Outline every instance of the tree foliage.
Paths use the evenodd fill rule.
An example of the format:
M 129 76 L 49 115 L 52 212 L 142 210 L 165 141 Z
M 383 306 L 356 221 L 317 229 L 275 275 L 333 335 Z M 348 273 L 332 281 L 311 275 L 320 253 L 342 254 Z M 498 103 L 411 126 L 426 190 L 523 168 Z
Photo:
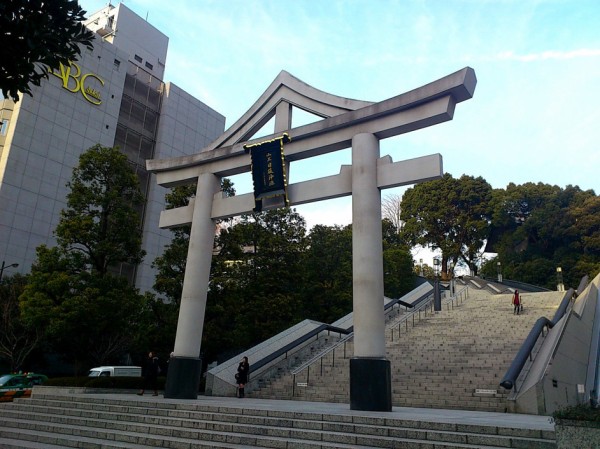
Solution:
M 138 264 L 146 253 L 141 249 L 142 233 L 141 217 L 138 211 L 143 206 L 143 197 L 141 193 L 137 176 L 128 162 L 126 156 L 116 148 L 95 145 L 80 156 L 79 164 L 73 171 L 72 179 L 67 185 L 70 189 L 67 198 L 67 208 L 62 210 L 60 221 L 55 231 L 58 243 L 66 252 L 78 253 L 82 256 L 81 260 L 85 267 L 96 271 L 102 275 L 106 273 L 108 268 L 119 263 L 127 263 Z
M 556 288 L 556 269 L 561 266 L 564 284 L 577 287 L 582 276 L 586 275 L 593 276 L 600 271 L 600 249 L 598 237 L 600 228 L 600 198 L 592 191 L 583 191 L 577 186 L 568 186 L 564 188 L 541 183 L 526 183 L 518 186 L 512 183 L 505 188 L 494 191 L 491 237 L 491 247 L 499 256 L 485 266 L 485 274 L 495 277 L 497 261 L 501 263 L 503 277 L 522 281 L 551 288 Z
M 39 86 L 42 79 L 47 78 L 50 71 L 59 69 L 60 63 L 67 64 L 81 54 L 81 46 L 92 49 L 93 33 L 83 26 L 85 12 L 79 5 L 77 0 L 3 0 L 0 5 L 0 87 L 5 98 L 11 97 L 15 101 L 19 101 L 19 91 L 31 95 L 31 85 Z
M 307 238 L 307 248 L 303 257 L 304 272 L 303 289 L 305 317 L 321 322 L 330 323 L 349 313 L 352 309 L 352 231 L 351 226 L 332 226 L 316 225 L 311 231 Z
M 301 293 L 299 287 L 302 283 L 301 259 L 306 247 L 306 225 L 304 220 L 294 209 L 284 208 L 242 216 L 238 224 L 222 231 L 217 238 L 218 255 L 215 255 L 211 277 L 203 343 L 206 352 L 214 355 L 221 338 L 227 339 L 230 347 L 242 349 L 269 338 L 305 317 L 301 305 Z
M 491 217 L 490 203 L 492 196 L 492 188 L 483 178 L 464 175 L 457 179 L 446 173 L 442 178 L 417 185 L 407 190 L 403 195 L 401 217 L 405 224 L 402 231 L 403 238 L 411 245 L 429 246 L 433 250 L 442 250 L 442 271 L 447 274 L 447 265 L 450 260 L 455 264 L 460 260 L 464 261 L 476 275 L 478 261 L 481 256 L 484 243 L 488 235 Z
M 78 372 L 93 365 L 113 363 L 119 360 L 121 356 L 130 350 L 135 337 L 140 331 L 139 327 L 145 307 L 142 296 L 121 277 L 82 270 L 80 258 L 73 258 L 58 247 L 50 248 L 41 245 L 37 252 L 37 262 L 33 265 L 29 283 L 20 299 L 24 318 L 27 324 L 45 332 L 46 341 L 53 350 L 64 356 L 67 361 L 74 363 Z
M 398 298 L 409 292 L 415 287 L 414 283 L 413 266 L 414 262 L 410 251 L 405 247 L 396 247 L 384 250 L 383 255 L 384 283 L 384 295 L 391 298 Z
M 19 274 L 12 276 L 3 278 L 0 282 L 0 357 L 8 361 L 11 372 L 21 370 L 26 359 L 39 343 L 41 335 L 40 330 L 34 326 L 28 326 L 22 319 L 18 298 L 23 291 L 27 282 L 27 278 Z
M 122 277 L 111 274 L 109 269 L 122 262 L 138 262 L 142 259 L 140 218 L 137 211 L 142 199 L 136 175 L 124 156 L 118 150 L 97 145 L 83 153 L 68 185 L 71 189 L 67 197 L 67 208 L 63 210 L 56 231 L 58 246 L 50 248 L 43 245 L 37 248 L 37 257 L 20 301 L 23 319 L 26 324 L 44 332 L 45 339 L 54 351 L 64 355 L 67 360 L 75 364 L 76 370 L 94 364 L 114 362 L 129 351 L 141 331 L 139 326 L 147 309 L 145 298 Z

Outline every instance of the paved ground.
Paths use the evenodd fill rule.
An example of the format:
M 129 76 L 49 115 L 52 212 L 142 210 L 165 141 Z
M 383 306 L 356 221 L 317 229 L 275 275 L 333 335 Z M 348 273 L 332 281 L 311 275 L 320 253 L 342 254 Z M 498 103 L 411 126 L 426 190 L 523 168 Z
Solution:
M 246 408 L 264 410 L 343 415 L 350 415 L 439 422 L 497 426 L 545 430 L 554 430 L 554 425 L 548 416 L 544 416 L 504 413 L 495 413 L 471 411 L 421 408 L 393 407 L 392 412 L 378 412 L 350 410 L 349 404 L 300 401 L 257 399 L 247 398 L 241 399 L 228 397 L 200 396 L 195 400 L 165 399 L 162 395 L 157 397 L 149 395 L 144 396 L 116 394 L 82 394 L 83 397 L 95 397 L 115 399 L 131 399 L 141 401 L 156 401 L 187 404 L 200 403 L 212 406 L 223 407 Z

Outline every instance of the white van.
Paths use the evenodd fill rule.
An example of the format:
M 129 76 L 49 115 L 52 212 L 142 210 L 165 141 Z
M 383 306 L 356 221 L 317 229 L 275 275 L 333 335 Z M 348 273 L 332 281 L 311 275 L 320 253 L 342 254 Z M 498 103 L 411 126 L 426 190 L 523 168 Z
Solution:
M 142 371 L 141 367 L 137 366 L 102 366 L 93 368 L 89 372 L 88 377 L 106 377 L 110 376 L 133 377 L 139 377 L 142 375 Z

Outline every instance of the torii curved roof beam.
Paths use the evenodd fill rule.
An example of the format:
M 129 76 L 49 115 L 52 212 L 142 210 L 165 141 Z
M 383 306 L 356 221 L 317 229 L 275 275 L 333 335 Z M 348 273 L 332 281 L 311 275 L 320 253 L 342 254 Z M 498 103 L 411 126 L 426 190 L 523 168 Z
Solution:
M 379 140 L 447 121 L 453 118 L 455 104 L 472 98 L 477 83 L 474 69 L 467 67 L 428 84 L 408 92 L 377 103 L 362 102 L 334 96 L 315 89 L 296 79 L 286 72 L 282 72 L 244 116 L 218 139 L 197 154 L 169 159 L 146 161 L 147 170 L 156 173 L 158 185 L 169 187 L 194 182 L 200 174 L 209 172 L 219 176 L 229 176 L 250 171 L 250 156 L 244 152 L 243 145 L 255 143 L 277 137 L 279 133 L 248 141 L 241 140 L 264 124 L 267 116 L 273 116 L 277 104 L 282 101 L 297 102 L 297 106 L 323 116 L 339 113 L 314 123 L 287 130 L 292 141 L 286 145 L 286 160 L 290 162 L 350 147 L 353 136 L 359 133 L 373 133 Z
M 371 105 L 372 102 L 355 100 L 333 95 L 315 88 L 307 84 L 285 71 L 281 71 L 271 84 L 246 113 L 219 137 L 202 151 L 207 151 L 247 141 L 253 137 L 275 114 L 277 106 L 282 102 L 286 102 L 308 112 L 323 118 L 327 118 Z

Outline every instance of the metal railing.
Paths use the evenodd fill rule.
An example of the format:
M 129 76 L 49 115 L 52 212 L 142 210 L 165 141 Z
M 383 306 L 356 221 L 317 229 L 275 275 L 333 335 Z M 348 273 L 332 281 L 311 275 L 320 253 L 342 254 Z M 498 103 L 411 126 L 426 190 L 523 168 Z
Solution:
M 250 372 L 255 376 L 259 373 L 261 369 L 280 358 L 283 360 L 287 359 L 290 352 L 294 353 L 294 350 L 300 347 L 304 343 L 316 337 L 317 341 L 320 337 L 322 332 L 327 332 L 327 336 L 333 332 L 340 335 L 347 334 L 351 331 L 326 324 L 322 324 L 316 328 L 291 342 L 274 352 L 252 364 L 250 367 Z
M 506 389 L 518 391 L 516 382 L 523 368 L 528 361 L 533 362 L 533 350 L 540 336 L 544 337 L 544 330 L 546 327 L 549 329 L 553 328 L 556 324 L 565 314 L 573 298 L 574 290 L 570 288 L 565 294 L 552 320 L 545 317 L 540 317 L 536 322 L 526 338 L 499 385 Z
M 403 323 L 406 333 L 409 329 L 409 322 L 411 322 L 412 327 L 421 320 L 421 312 L 423 312 L 426 318 L 430 314 L 434 314 L 435 312 L 434 307 L 433 294 L 430 294 L 426 301 L 410 313 L 402 316 L 400 319 L 386 326 L 390 329 L 390 341 L 394 342 L 394 331 L 397 330 L 399 340 L 401 333 Z M 446 306 L 447 311 L 453 310 L 454 308 L 459 306 L 468 296 L 468 286 L 465 286 L 452 296 L 450 296 L 443 301 L 442 306 Z
M 409 304 L 399 300 L 395 300 L 385 305 L 384 310 L 392 308 L 397 304 L 401 304 L 407 307 L 411 307 L 414 309 L 409 313 L 402 314 L 400 319 L 386 325 L 386 328 L 391 328 L 390 337 L 390 341 L 393 341 L 394 326 L 398 326 L 398 335 L 400 335 L 402 324 L 404 324 L 408 333 L 408 323 L 411 322 L 413 328 L 421 319 L 422 312 L 426 318 L 428 314 L 434 314 L 434 293 L 427 293 L 415 301 L 415 305 Z M 296 378 L 299 374 L 306 370 L 306 376 L 304 386 L 308 386 L 310 379 L 310 369 L 316 362 L 320 362 L 319 364 L 320 374 L 323 374 L 324 359 L 328 354 L 332 354 L 331 366 L 334 367 L 336 358 L 335 355 L 337 349 L 342 345 L 343 359 L 347 359 L 347 342 L 355 336 L 353 331 L 335 344 L 317 354 L 295 369 L 290 372 L 292 376 L 292 397 L 295 397 L 295 390 L 297 385 Z M 444 302 L 448 311 L 457 307 L 468 297 L 468 286 L 465 286 L 453 296 L 447 298 Z M 353 330 L 352 326 L 349 330 Z
M 505 278 L 504 277 L 500 283 L 495 277 L 484 276 L 480 278 L 492 283 L 503 285 L 510 288 L 515 289 L 526 291 L 532 293 L 549 292 L 554 290 L 543 287 L 536 285 L 526 283 Z

